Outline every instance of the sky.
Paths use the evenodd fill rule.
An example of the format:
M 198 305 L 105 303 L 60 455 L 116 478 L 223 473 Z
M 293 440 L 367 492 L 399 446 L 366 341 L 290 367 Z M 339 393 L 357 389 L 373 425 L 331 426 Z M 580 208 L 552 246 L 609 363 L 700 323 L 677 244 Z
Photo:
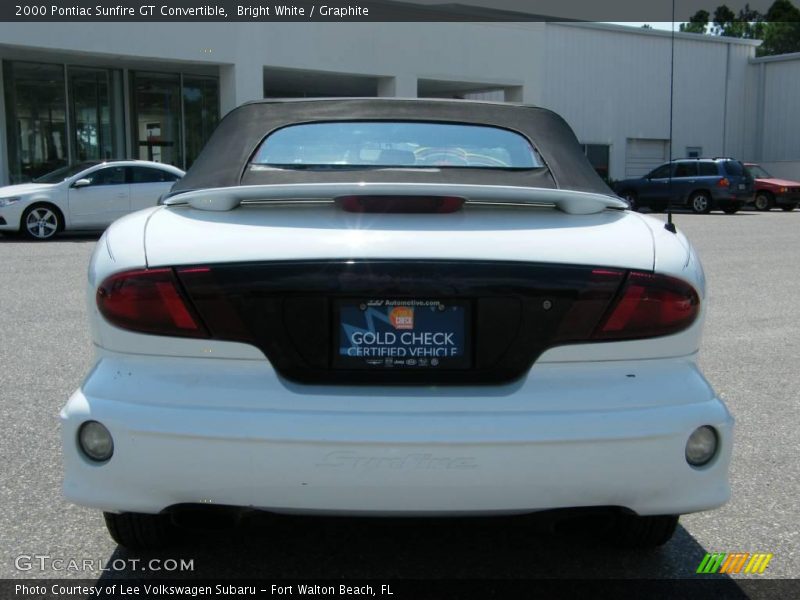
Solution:
M 656 29 L 671 31 L 671 22 L 649 22 L 647 24 Z M 645 22 L 612 22 L 612 24 L 630 26 L 639 28 L 646 23 Z M 678 29 L 678 25 L 676 22 L 676 32 Z

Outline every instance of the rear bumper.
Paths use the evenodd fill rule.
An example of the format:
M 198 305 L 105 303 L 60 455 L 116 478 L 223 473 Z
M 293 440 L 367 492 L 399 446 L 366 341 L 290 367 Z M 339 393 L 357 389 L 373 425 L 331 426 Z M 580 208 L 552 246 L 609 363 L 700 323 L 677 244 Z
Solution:
M 753 200 L 754 195 L 752 191 L 750 192 L 732 193 L 729 195 L 723 196 L 721 195 L 714 198 L 715 205 L 719 208 L 726 208 L 735 206 L 740 207 Z
M 61 413 L 65 466 L 64 494 L 70 501 L 111 511 L 158 512 L 176 504 L 197 503 L 250 507 L 275 511 L 344 514 L 481 514 L 592 506 L 620 506 L 641 514 L 679 514 L 718 507 L 729 498 L 728 471 L 731 449 L 732 419 L 691 361 L 681 360 L 537 365 L 524 380 L 506 386 L 436 389 L 299 386 L 280 381 L 263 361 L 166 359 L 148 366 L 148 360 L 103 359 Z M 87 418 L 103 422 L 114 435 L 115 455 L 103 465 L 92 464 L 77 450 L 77 429 Z M 699 425 L 711 425 L 718 430 L 722 447 L 710 464 L 697 470 L 686 463 L 683 450 L 689 434 Z

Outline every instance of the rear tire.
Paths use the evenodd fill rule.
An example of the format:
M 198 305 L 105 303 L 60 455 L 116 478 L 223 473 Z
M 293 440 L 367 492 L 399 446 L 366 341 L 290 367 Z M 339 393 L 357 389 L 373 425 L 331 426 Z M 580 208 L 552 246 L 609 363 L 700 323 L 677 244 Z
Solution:
M 784 205 L 781 207 L 783 211 L 788 212 L 790 212 L 794 210 L 799 205 L 795 204 L 791 204 L 789 205 Z
M 707 193 L 702 191 L 692 193 L 689 201 L 689 205 L 693 212 L 697 214 L 708 214 L 711 210 L 711 199 Z
M 627 190 L 619 195 L 623 198 L 628 202 L 630 210 L 635 211 L 639 210 L 638 204 L 638 200 L 637 196 L 635 192 L 631 190 Z
M 756 194 L 753 203 L 756 210 L 763 211 L 768 211 L 772 209 L 774 205 L 774 200 L 772 196 L 769 192 L 761 191 Z
M 619 546 L 631 548 L 653 548 L 663 545 L 671 539 L 677 527 L 679 515 L 646 516 L 641 516 L 624 514 L 618 515 L 609 533 L 609 539 Z
M 131 550 L 151 550 L 163 548 L 175 542 L 178 537 L 178 531 L 171 521 L 169 515 L 159 514 L 123 513 L 119 514 L 104 512 L 105 523 L 110 535 L 119 545 Z

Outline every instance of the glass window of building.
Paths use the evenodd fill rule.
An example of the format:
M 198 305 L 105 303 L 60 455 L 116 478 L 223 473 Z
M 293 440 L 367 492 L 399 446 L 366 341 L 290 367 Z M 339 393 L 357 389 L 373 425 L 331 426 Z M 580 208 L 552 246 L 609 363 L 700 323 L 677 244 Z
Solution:
M 609 165 L 610 149 L 609 145 L 603 144 L 584 144 L 583 148 L 586 155 L 595 170 L 604 180 L 608 181 L 609 171 Z
M 181 131 L 181 94 L 180 75 L 159 73 L 136 72 L 131 74 L 131 85 L 133 118 L 132 129 L 134 152 L 135 158 L 171 164 L 179 167 L 183 166 Z
M 14 183 L 30 181 L 66 165 L 85 161 L 125 157 L 124 134 L 122 115 L 122 85 L 121 72 L 117 70 L 14 61 L 5 61 L 3 67 L 10 180 Z
M 686 158 L 700 158 L 703 152 L 702 147 L 698 147 L 686 146 Z
M 171 164 L 186 169 L 192 164 L 219 121 L 219 84 L 217 78 L 189 75 L 142 72 L 131 73 L 133 138 L 135 158 Z
M 219 121 L 219 82 L 216 77 L 175 73 L 133 72 L 123 74 L 123 70 L 90 65 L 55 64 L 8 60 L 2 62 L 2 71 L 6 118 L 6 137 L 9 179 L 11 183 L 28 182 L 70 164 L 132 157 L 188 168 L 197 157 Z M 129 106 L 124 101 L 123 82 L 128 76 L 130 85 Z M 126 135 L 126 123 L 130 123 L 130 135 Z
M 12 183 L 26 182 L 68 164 L 69 160 L 66 115 L 66 93 L 63 65 L 58 65 L 10 61 L 3 64 L 10 179 Z
M 117 158 L 124 157 L 124 152 L 119 140 L 122 136 L 121 126 L 115 127 L 117 113 L 119 109 L 115 101 L 120 95 L 119 73 L 103 69 L 76 67 L 69 67 L 68 72 L 72 150 L 71 157 L 73 162 L 80 161 Z
M 196 77 L 185 76 L 183 82 L 185 149 L 186 156 L 184 168 L 188 169 L 197 157 L 219 121 L 219 91 L 218 81 L 213 78 Z

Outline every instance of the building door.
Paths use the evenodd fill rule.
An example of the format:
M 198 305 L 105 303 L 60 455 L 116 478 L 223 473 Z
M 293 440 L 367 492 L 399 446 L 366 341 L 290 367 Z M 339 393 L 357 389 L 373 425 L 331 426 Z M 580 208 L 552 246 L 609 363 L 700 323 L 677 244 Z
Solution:
M 668 161 L 668 140 L 656 139 L 628 138 L 626 149 L 625 178 L 635 178 L 643 176 L 662 163 Z
M 182 167 L 183 163 L 181 135 L 181 94 L 180 75 L 174 74 L 135 72 L 131 77 L 134 149 L 136 158 L 164 163 Z

